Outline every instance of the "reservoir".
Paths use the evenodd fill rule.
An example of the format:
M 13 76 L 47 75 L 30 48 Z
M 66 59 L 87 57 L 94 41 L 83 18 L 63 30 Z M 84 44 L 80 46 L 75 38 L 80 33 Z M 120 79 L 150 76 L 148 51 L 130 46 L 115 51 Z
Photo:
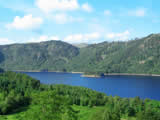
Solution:
M 109 76 L 98 78 L 93 78 L 81 77 L 82 74 L 63 73 L 47 72 L 23 72 L 25 73 L 32 77 L 37 79 L 41 81 L 42 84 L 63 84 L 75 86 L 80 86 L 90 88 L 97 91 L 102 92 L 108 95 L 108 96 L 112 95 L 113 96 L 128 97 L 126 98 L 134 97 L 138 96 L 143 99 L 148 98 L 158 100 L 160 100 L 160 77 L 142 76 Z

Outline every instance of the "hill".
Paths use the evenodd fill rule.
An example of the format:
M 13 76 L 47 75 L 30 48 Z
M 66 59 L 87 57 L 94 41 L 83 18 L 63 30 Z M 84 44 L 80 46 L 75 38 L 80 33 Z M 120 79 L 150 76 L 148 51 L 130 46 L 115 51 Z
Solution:
M 159 62 L 160 56 L 160 34 L 152 34 L 148 36 L 140 39 L 131 40 L 124 42 L 105 42 L 97 44 L 92 44 L 85 47 L 79 48 L 67 43 L 59 41 L 51 41 L 38 43 L 26 44 L 20 44 L 6 45 L 0 46 L 0 67 L 6 70 L 24 70 L 28 71 L 32 70 L 39 71 L 66 71 L 71 72 L 69 71 L 80 72 L 86 72 L 87 74 L 116 73 L 126 73 L 149 74 L 160 74 L 160 60 Z
M 91 45 L 87 47 L 80 49 L 80 54 L 77 56 L 70 62 L 73 69 L 72 70 L 80 71 L 84 71 L 92 73 L 133 73 L 144 74 L 142 73 L 149 74 L 160 74 L 160 60 L 159 62 L 160 56 L 160 34 L 153 34 L 146 37 L 139 39 L 129 41 L 125 42 L 114 42 L 108 43 L 110 42 L 105 42 L 98 44 Z
M 45 71 L 49 70 L 58 71 L 63 71 L 65 70 L 65 66 L 71 59 L 79 54 L 79 49 L 67 43 L 59 41 L 48 41 L 46 42 L 37 43 L 23 44 L 17 44 L 0 46 L 0 53 L 1 51 L 0 57 L 1 59 L 0 66 L 6 70 L 35 70 L 39 71 L 40 70 Z
M 75 46 L 79 48 L 83 48 L 88 46 L 89 44 L 84 43 L 80 43 L 78 44 L 73 44 L 73 46 Z

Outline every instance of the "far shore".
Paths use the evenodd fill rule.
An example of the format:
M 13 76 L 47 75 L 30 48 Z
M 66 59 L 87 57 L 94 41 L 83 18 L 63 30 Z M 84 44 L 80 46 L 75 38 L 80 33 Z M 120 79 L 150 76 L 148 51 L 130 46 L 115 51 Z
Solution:
M 90 75 L 82 74 L 81 77 L 85 77 L 92 78 L 99 78 L 103 76 L 98 75 Z
M 84 74 L 84 72 L 68 72 L 56 71 L 44 71 L 32 70 L 14 70 L 14 72 L 49 72 L 62 73 L 66 73 L 79 74 Z
M 49 72 L 62 73 L 66 73 L 79 74 L 83 74 L 80 76 L 84 77 L 97 78 L 101 77 L 103 76 L 91 74 L 91 75 L 84 74 L 84 72 L 69 72 L 55 71 L 45 71 L 31 70 L 15 70 L 15 72 Z M 155 76 L 160 77 L 160 74 L 142 74 L 128 73 L 106 73 L 105 72 L 104 77 L 107 76 L 154 76 L 157 77 Z
M 123 73 L 110 73 L 108 74 L 104 74 L 104 76 L 96 75 L 87 75 L 83 74 L 82 77 L 96 78 L 104 77 L 109 76 L 150 76 L 157 77 L 155 76 L 160 77 L 160 75 L 154 74 L 137 74 Z
M 125 76 L 160 76 L 159 74 L 142 74 L 128 73 L 107 73 L 109 74 L 104 74 L 104 76 L 122 76 L 120 75 Z

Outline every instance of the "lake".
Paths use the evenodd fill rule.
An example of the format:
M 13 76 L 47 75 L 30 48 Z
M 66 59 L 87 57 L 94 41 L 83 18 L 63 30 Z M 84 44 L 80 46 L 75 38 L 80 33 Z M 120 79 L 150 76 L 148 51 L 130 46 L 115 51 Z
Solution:
M 32 77 L 37 79 L 41 81 L 41 83 L 46 84 L 63 84 L 75 86 L 81 86 L 93 89 L 94 90 L 105 93 L 108 95 L 124 97 L 134 97 L 138 96 L 142 98 L 148 98 L 158 100 L 160 100 L 160 77 L 139 76 L 110 76 L 99 78 L 93 78 L 81 77 L 81 74 L 62 73 L 46 72 L 23 72 L 25 73 Z

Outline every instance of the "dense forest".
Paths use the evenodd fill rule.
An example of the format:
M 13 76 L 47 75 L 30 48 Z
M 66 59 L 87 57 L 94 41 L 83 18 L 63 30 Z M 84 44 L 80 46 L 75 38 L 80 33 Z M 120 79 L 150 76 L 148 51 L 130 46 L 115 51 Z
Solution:
M 79 54 L 79 48 L 77 48 L 67 43 L 59 41 L 49 41 L 45 42 L 37 43 L 21 44 L 17 44 L 0 46 L 0 58 L 1 68 L 5 69 L 6 70 L 46 70 L 44 71 L 48 70 L 61 71 L 65 69 L 64 65 L 70 61 L 71 59 Z
M 120 73 L 125 73 L 148 74 L 160 74 L 160 60 L 159 62 L 160 56 L 160 34 L 152 34 L 148 36 L 143 38 L 128 41 L 124 42 L 105 42 L 97 44 L 85 45 L 80 47 L 80 48 L 70 44 L 60 41 L 50 41 L 38 43 L 22 44 L 18 44 L 6 45 L 0 46 L 0 67 L 6 70 L 10 70 L 14 71 L 19 70 L 31 71 L 29 70 L 42 71 L 47 71 L 80 72 L 86 72 L 87 74 Z
M 148 99 L 142 100 L 138 97 L 134 98 L 121 98 L 117 96 L 114 97 L 105 95 L 105 94 L 97 92 L 87 88 L 79 87 L 75 87 L 64 85 L 46 85 L 40 84 L 40 81 L 34 79 L 24 74 L 11 72 L 0 73 L 0 120 L 160 120 L 160 102 Z

